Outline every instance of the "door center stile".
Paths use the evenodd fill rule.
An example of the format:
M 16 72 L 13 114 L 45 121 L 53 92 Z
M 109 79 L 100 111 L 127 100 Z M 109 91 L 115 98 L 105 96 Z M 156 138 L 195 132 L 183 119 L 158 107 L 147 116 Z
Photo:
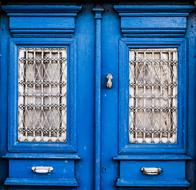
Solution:
M 102 27 L 102 16 L 104 9 L 101 7 L 97 7 L 93 8 L 94 13 L 95 25 L 95 72 L 95 163 L 95 180 L 94 189 L 96 190 L 100 190 L 101 188 L 101 173 L 100 175 L 101 169 L 101 69 L 102 55 L 101 50 L 102 52 L 101 40 L 102 42 L 102 33 L 101 35 Z

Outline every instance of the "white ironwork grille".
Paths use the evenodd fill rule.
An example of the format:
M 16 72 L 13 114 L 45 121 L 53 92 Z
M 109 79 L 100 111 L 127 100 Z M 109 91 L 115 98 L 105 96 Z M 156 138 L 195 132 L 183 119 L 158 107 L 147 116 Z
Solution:
M 18 141 L 23 142 L 66 142 L 66 130 L 67 104 L 66 100 L 67 84 L 67 53 L 66 48 L 20 48 L 19 51 L 18 78 Z
M 176 143 L 177 141 L 177 65 L 178 61 L 177 54 L 177 49 L 175 48 L 167 49 L 130 49 L 129 54 L 129 123 L 129 143 Z

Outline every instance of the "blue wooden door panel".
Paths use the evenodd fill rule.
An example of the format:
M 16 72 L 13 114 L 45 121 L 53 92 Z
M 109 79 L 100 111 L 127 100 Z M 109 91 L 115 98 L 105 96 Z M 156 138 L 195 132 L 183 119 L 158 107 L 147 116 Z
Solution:
M 0 121 L 0 190 L 59 190 L 63 189 L 76 190 L 113 190 L 117 189 L 124 190 L 195 190 L 195 149 L 196 145 L 195 134 L 195 89 L 196 85 L 195 81 L 196 71 L 195 65 L 196 57 L 196 16 L 190 12 L 195 8 L 191 5 L 122 5 L 105 4 L 97 5 L 91 3 L 76 5 L 72 3 L 65 5 L 3 5 L 0 20 L 1 25 L 0 36 L 0 86 L 1 90 L 0 99 Z M 18 54 L 19 48 L 36 47 L 64 48 L 68 49 L 68 114 L 67 143 L 46 143 L 28 142 L 18 143 L 17 138 L 18 123 L 17 118 L 17 96 Z M 178 140 L 176 144 L 133 144 L 129 142 L 128 106 L 129 66 L 129 48 L 177 48 L 179 65 L 178 70 L 179 93 L 178 102 Z M 142 171 L 142 168 L 161 168 L 162 172 L 156 176 L 145 175 Z M 31 171 L 34 166 L 45 167 L 52 167 L 53 171 L 46 174 L 41 174 Z M 111 89 L 106 87 L 106 77 L 110 72 L 113 76 Z
M 113 17 L 114 12 L 107 11 L 103 16 L 103 54 L 102 73 L 103 86 L 102 91 L 102 164 L 103 165 L 102 178 L 103 182 L 102 187 L 109 189 L 112 182 L 114 190 L 118 185 L 120 189 L 135 189 L 132 187 L 141 187 L 138 189 L 151 189 L 155 188 L 160 189 L 161 186 L 164 190 L 168 186 L 172 189 L 178 187 L 177 189 L 183 189 L 187 187 L 194 189 L 190 184 L 189 178 L 185 177 L 189 172 L 186 173 L 188 165 L 192 162 L 192 155 L 187 153 L 187 143 L 189 140 L 187 130 L 187 119 L 186 114 L 188 114 L 187 101 L 189 102 L 187 89 L 188 81 L 186 80 L 189 72 L 188 65 L 188 57 L 189 49 L 185 35 L 187 31 L 187 18 L 188 14 L 193 8 L 192 6 L 178 7 L 166 6 L 124 5 L 118 5 L 113 7 L 118 13 L 120 17 L 120 23 L 117 17 Z M 179 91 L 178 110 L 178 140 L 177 144 L 131 144 L 128 140 L 128 103 L 129 57 L 129 49 L 132 48 L 177 48 L 178 52 L 179 66 L 178 65 L 179 84 L 178 93 Z M 144 176 L 140 171 L 142 167 L 147 166 L 156 167 L 158 162 L 165 172 L 159 176 Z M 105 87 L 104 79 L 108 73 L 113 73 L 113 88 L 109 89 Z M 118 157 L 113 157 L 117 162 L 111 160 L 111 153 L 116 153 Z M 112 180 L 114 175 L 117 175 L 117 181 Z M 167 172 L 172 175 L 167 178 Z M 175 8 L 175 13 L 171 10 Z M 117 26 L 120 30 L 115 30 Z M 164 165 L 169 168 L 164 169 Z M 108 24 L 112 27 L 107 28 Z M 118 129 L 114 126 L 119 125 Z M 178 174 L 182 175 L 181 178 Z
M 12 56 L 8 59 L 10 52 L 4 57 L 6 64 L 4 64 L 4 71 L 9 70 L 10 78 L 16 70 L 12 69 L 17 67 L 17 58 L 13 59 L 17 54 L 16 50 L 20 47 L 38 47 L 42 46 L 47 47 L 58 47 L 66 46 L 65 37 L 67 40 L 67 48 L 70 53 L 68 56 L 68 61 L 74 74 L 70 75 L 72 81 L 70 90 L 76 91 L 70 96 L 72 100 L 70 104 L 73 106 L 70 111 L 72 112 L 70 118 L 75 119 L 70 122 L 70 130 L 68 133 L 68 139 L 70 139 L 70 143 L 56 145 L 56 150 L 54 150 L 54 144 L 49 145 L 47 143 L 40 145 L 25 143 L 17 148 L 13 142 L 8 154 L 7 148 L 1 149 L 7 152 L 5 159 L 9 161 L 9 172 L 4 172 L 2 179 L 6 183 L 1 188 L 12 189 L 34 189 L 36 185 L 38 189 L 77 189 L 71 187 L 74 186 L 85 190 L 93 189 L 93 127 L 93 122 L 94 88 L 87 88 L 84 91 L 84 86 L 93 86 L 94 74 L 90 71 L 94 70 L 93 59 L 94 61 L 94 19 L 89 9 L 75 20 L 76 13 L 70 13 L 75 9 L 81 9 L 74 6 L 54 6 L 50 12 L 51 6 L 45 7 L 39 6 L 31 7 L 31 20 L 36 25 L 41 23 L 38 31 L 28 25 L 23 18 L 26 7 L 20 6 L 12 7 L 5 7 L 3 8 L 10 11 L 17 9 L 18 13 L 12 15 L 9 25 L 5 26 L 11 28 L 11 32 L 14 36 L 10 36 L 10 31 L 2 32 L 5 37 L 10 38 L 10 42 L 6 41 L 2 44 L 3 52 L 5 45 L 11 48 Z M 47 20 L 50 24 L 49 26 L 45 21 L 46 28 L 38 17 L 45 17 L 45 13 L 40 14 L 45 8 L 49 17 L 55 19 L 49 14 L 55 14 L 56 16 L 64 18 L 63 23 L 59 23 L 55 24 L 51 19 Z M 32 169 L 32 164 L 36 166 L 52 166 L 54 169 L 52 173 L 48 175 L 40 174 L 33 174 Z M 83 23 L 83 21 L 90 26 L 88 31 Z M 9 80 L 6 73 L 7 83 L 17 81 L 13 80 Z M 5 80 L 1 80 L 2 84 L 1 86 L 5 86 Z M 17 24 L 19 20 L 26 25 Z M 13 127 L 8 127 L 12 134 L 16 133 L 12 133 Z M 14 110 L 16 109 L 10 104 L 10 108 Z M 7 22 L 6 16 L 3 21 Z M 11 21 L 16 18 L 17 22 Z M 7 64 L 9 59 L 11 64 Z M 1 97 L 3 100 L 5 93 Z M 11 121 L 14 117 L 9 117 Z M 37 147 L 42 146 L 42 150 Z M 15 91 L 12 87 L 10 90 Z M 70 34 L 74 32 L 74 36 Z M 17 139 L 13 138 L 14 142 Z M 6 89 L 4 93 L 8 91 Z M 74 125 L 76 126 L 74 131 Z
M 102 82 L 103 80 L 102 89 L 102 134 L 110 134 L 108 135 L 102 135 L 101 139 L 102 143 L 102 166 L 101 170 L 102 176 L 101 180 L 102 182 L 102 188 L 109 189 L 116 189 L 115 184 L 116 177 L 118 173 L 118 167 L 117 162 L 112 161 L 112 155 L 116 155 L 118 151 L 118 130 L 116 126 L 118 122 L 118 111 L 117 113 L 118 105 L 118 41 L 120 37 L 119 24 L 120 24 L 117 16 L 112 7 L 108 5 L 104 8 L 111 11 L 105 11 L 103 18 L 103 24 L 102 22 L 103 27 L 102 32 L 103 43 L 102 48 L 103 55 L 102 64 Z M 110 89 L 106 88 L 105 83 L 105 78 L 108 73 L 112 73 L 113 77 L 113 87 Z

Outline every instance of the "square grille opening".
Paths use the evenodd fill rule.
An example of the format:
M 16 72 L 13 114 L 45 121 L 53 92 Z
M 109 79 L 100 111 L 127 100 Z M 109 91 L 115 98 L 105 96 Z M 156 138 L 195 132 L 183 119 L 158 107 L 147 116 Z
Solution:
M 165 49 L 165 48 L 159 49 L 130 49 L 129 52 L 129 142 L 132 143 L 176 143 L 177 141 L 177 75 L 177 71 L 178 57 L 176 48 Z
M 67 52 L 66 48 L 20 48 L 19 51 L 18 74 L 18 142 L 66 142 L 67 105 Z

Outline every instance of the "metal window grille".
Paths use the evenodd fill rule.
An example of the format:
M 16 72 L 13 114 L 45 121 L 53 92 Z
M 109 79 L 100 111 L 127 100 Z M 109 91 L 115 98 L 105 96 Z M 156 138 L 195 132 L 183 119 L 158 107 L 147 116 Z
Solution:
M 19 51 L 18 78 L 18 142 L 65 142 L 66 140 L 66 130 L 67 104 L 66 100 L 67 86 L 67 53 L 65 48 L 20 48 Z
M 177 141 L 177 67 L 178 61 L 176 48 L 166 49 L 130 49 L 129 54 L 129 123 L 129 142 L 132 143 L 176 143 Z

